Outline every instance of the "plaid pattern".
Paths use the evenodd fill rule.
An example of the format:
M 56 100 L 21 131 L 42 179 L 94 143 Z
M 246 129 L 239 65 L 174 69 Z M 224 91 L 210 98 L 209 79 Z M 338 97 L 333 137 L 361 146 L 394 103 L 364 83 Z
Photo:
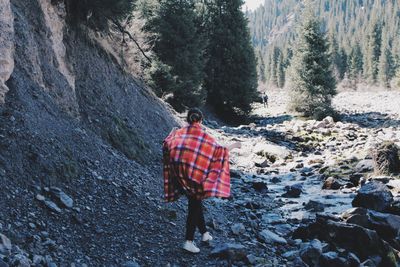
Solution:
M 199 199 L 211 197 L 217 197 L 226 198 L 230 196 L 229 154 L 227 148 L 218 145 L 213 137 L 204 132 L 199 123 L 195 123 L 186 127 L 174 131 L 163 141 L 163 162 L 164 184 L 165 198 L 167 202 L 176 201 L 183 192 Z

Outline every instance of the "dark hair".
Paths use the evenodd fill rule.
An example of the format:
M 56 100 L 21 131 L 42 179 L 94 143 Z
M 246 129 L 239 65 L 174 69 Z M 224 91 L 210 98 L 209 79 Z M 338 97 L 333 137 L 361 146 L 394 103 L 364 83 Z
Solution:
M 188 111 L 187 116 L 187 122 L 190 124 L 197 123 L 195 122 L 200 122 L 203 118 L 203 114 L 200 109 L 196 108 L 192 108 Z

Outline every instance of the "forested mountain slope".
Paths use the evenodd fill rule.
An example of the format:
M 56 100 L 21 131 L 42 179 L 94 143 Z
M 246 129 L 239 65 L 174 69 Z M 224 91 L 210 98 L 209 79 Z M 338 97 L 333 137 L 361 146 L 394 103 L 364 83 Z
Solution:
M 348 0 L 344 1 L 334 0 L 317 0 L 311 1 L 315 15 L 322 20 L 323 30 L 328 34 L 328 38 L 331 44 L 331 52 L 337 79 L 350 78 L 357 81 L 364 80 L 371 84 L 380 84 L 386 87 L 390 86 L 390 81 L 394 78 L 400 62 L 400 3 L 395 0 L 360 0 L 356 1 Z M 298 0 L 266 0 L 262 6 L 253 12 L 247 13 L 253 42 L 259 58 L 259 76 L 262 81 L 267 81 L 279 87 L 276 77 L 280 71 L 285 73 L 291 59 L 296 28 L 301 19 L 304 8 L 304 1 Z M 279 68 L 281 64 L 283 68 Z

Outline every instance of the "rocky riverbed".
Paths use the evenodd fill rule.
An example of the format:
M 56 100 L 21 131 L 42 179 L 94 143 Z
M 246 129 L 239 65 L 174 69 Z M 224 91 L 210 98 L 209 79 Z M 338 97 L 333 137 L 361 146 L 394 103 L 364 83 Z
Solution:
M 374 167 L 371 152 L 380 142 L 391 141 L 400 146 L 399 112 L 400 92 L 343 92 L 334 99 L 335 108 L 341 113 L 341 121 L 335 122 L 332 118 L 328 117 L 321 121 L 307 120 L 287 114 L 284 110 L 287 100 L 286 95 L 275 92 L 270 95 L 269 107 L 265 108 L 261 105 L 255 105 L 256 122 L 246 126 L 216 128 L 213 133 L 225 142 L 239 140 L 244 145 L 240 151 L 232 153 L 233 179 L 234 190 L 233 205 L 241 208 L 255 233 L 251 237 L 267 244 L 274 244 L 273 250 L 287 265 L 314 266 L 398 266 L 399 262 L 400 237 L 399 233 L 400 225 L 400 181 L 396 175 L 378 176 L 373 174 Z M 234 225 L 236 230 L 242 226 Z
M 272 92 L 268 109 L 255 103 L 253 123 L 236 127 L 223 126 L 212 120 L 204 121 L 209 131 L 222 143 L 242 141 L 242 149 L 231 152 L 232 197 L 226 200 L 210 199 L 205 202 L 207 224 L 215 239 L 209 244 L 200 244 L 200 255 L 185 254 L 181 249 L 186 215 L 186 202 L 184 198 L 174 204 L 165 204 L 162 198 L 162 175 L 159 161 L 152 166 L 140 166 L 131 162 L 117 166 L 121 173 L 114 173 L 110 167 L 107 175 L 94 169 L 81 178 L 77 189 L 60 184 L 59 187 L 30 186 L 26 189 L 6 188 L 7 199 L 13 199 L 4 219 L 0 219 L 0 266 L 234 266 L 398 266 L 400 245 L 400 181 L 396 175 L 374 176 L 371 149 L 387 139 L 400 145 L 400 128 L 396 101 L 400 104 L 400 93 L 394 92 L 340 93 L 334 101 L 335 107 L 342 115 L 342 120 L 337 122 L 328 117 L 321 121 L 307 120 L 284 112 L 287 100 L 286 93 Z

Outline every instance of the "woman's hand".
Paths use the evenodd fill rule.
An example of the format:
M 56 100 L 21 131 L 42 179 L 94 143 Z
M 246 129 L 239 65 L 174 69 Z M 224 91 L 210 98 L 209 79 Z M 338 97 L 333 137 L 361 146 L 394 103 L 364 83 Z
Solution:
M 177 130 L 179 129 L 176 127 L 172 127 L 174 128 L 170 131 L 169 135 L 170 135 L 176 131 Z
M 236 142 L 232 144 L 228 146 L 227 145 L 228 150 L 231 150 L 236 148 L 240 149 L 242 145 L 241 142 Z

